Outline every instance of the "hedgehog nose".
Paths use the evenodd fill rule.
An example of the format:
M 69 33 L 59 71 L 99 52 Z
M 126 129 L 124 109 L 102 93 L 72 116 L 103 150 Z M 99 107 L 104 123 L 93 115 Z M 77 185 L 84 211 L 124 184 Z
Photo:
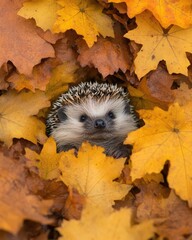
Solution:
M 99 119 L 95 120 L 95 122 L 94 127 L 97 128 L 102 129 L 106 127 L 105 121 L 101 119 Z

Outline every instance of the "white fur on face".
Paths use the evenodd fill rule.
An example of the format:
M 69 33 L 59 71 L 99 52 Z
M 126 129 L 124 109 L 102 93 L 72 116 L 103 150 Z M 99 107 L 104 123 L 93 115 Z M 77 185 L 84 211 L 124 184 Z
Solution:
M 128 114 L 124 112 L 125 105 L 125 101 L 122 99 L 110 99 L 109 97 L 101 101 L 93 99 L 88 97 L 83 103 L 70 105 L 66 107 L 65 112 L 68 118 L 63 122 L 61 122 L 57 128 L 52 132 L 52 134 L 56 141 L 59 147 L 63 145 L 75 143 L 80 145 L 82 141 L 86 140 L 84 134 L 84 124 L 80 120 L 80 116 L 85 114 L 93 119 L 100 118 L 104 118 L 108 112 L 112 111 L 115 115 L 114 124 L 115 122 L 113 129 L 110 130 L 114 135 L 114 137 L 126 137 L 127 133 L 136 129 L 136 124 L 132 114 Z

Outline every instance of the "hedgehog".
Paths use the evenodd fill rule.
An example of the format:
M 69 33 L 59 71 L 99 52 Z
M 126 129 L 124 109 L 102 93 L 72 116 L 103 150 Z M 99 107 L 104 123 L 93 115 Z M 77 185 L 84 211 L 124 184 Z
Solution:
M 56 142 L 58 152 L 65 151 L 72 149 L 78 150 L 81 145 L 84 141 L 88 141 L 92 145 L 102 146 L 105 150 L 106 155 L 116 157 L 114 158 L 127 157 L 130 155 L 130 146 L 122 144 L 124 141 L 128 133 L 134 130 L 138 127 L 138 121 L 133 108 L 130 102 L 128 91 L 124 87 L 119 87 L 115 84 L 92 82 L 82 82 L 76 86 L 72 86 L 68 91 L 60 95 L 57 100 L 53 103 L 50 111 L 47 117 L 46 124 L 46 131 L 48 136 L 52 136 Z

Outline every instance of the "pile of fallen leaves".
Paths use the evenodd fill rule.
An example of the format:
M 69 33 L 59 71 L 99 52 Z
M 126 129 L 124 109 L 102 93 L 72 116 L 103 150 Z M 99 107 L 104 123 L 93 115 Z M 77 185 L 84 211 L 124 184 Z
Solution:
M 171 239 L 175 240 L 192 239 L 192 76 L 192 2 L 188 0 L 139 0 L 20 0 L 0 0 L 0 7 L 0 167 L 0 240 L 73 240 L 78 239 L 91 240 L 124 240 Z M 104 154 L 102 148 L 83 143 L 77 155 L 72 151 L 57 153 L 55 141 L 45 135 L 45 121 L 51 102 L 71 86 L 91 79 L 115 83 L 127 87 L 130 93 L 132 103 L 143 121 L 142 127 L 128 135 L 125 143 L 133 145 L 131 159 L 122 158 L 117 160 Z

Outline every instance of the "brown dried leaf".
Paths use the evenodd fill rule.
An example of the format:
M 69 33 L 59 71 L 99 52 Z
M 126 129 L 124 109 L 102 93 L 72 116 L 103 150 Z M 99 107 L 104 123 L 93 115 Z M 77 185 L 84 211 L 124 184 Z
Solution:
M 125 39 L 121 38 L 122 39 L 117 39 L 103 38 L 99 37 L 96 43 L 90 48 L 86 45 L 85 41 L 81 40 L 78 41 L 78 51 L 80 54 L 78 58 L 78 60 L 80 63 L 82 67 L 84 67 L 88 65 L 90 67 L 94 66 L 101 73 L 103 77 L 105 77 L 116 72 L 120 69 L 124 72 L 126 72 L 128 68 L 129 69 L 130 69 L 131 63 L 131 55 L 127 44 Z
M 7 90 L 8 86 L 9 86 L 7 82 L 6 83 L 5 79 L 8 73 L 8 69 L 7 64 L 3 64 L 1 68 L 0 69 L 0 90 Z
M 75 42 L 78 37 L 78 36 L 74 31 L 70 30 L 71 31 L 67 31 L 67 33 L 65 33 L 62 39 L 58 40 L 54 46 L 55 52 L 56 57 L 62 62 L 60 63 L 71 62 L 73 61 L 75 63 L 78 61 L 76 60 L 78 55 L 76 51 L 74 49 Z
M 190 89 L 186 83 L 181 83 L 180 88 L 173 90 L 173 92 L 175 95 L 175 101 L 179 103 L 180 105 L 184 105 L 189 102 L 192 101 L 192 89 Z
M 51 74 L 53 70 L 58 64 L 53 59 L 49 59 L 44 62 L 35 66 L 33 69 L 32 74 L 29 76 L 15 72 L 6 80 L 11 83 L 12 88 L 17 89 L 15 90 L 20 91 L 25 88 L 35 92 L 36 88 L 37 89 L 44 91 L 45 91 L 47 85 L 51 77 Z
M 2 34 L 0 40 L 1 51 L 0 60 L 0 65 L 10 60 L 17 68 L 20 73 L 30 74 L 34 65 L 38 64 L 42 58 L 54 57 L 54 51 L 51 45 L 46 42 L 41 38 L 40 38 L 36 32 L 36 26 L 32 20 L 27 20 L 17 15 L 17 12 L 21 6 L 21 1 L 17 0 L 14 1 L 10 0 L 0 0 L 0 31 Z
M 15 161 L 10 158 L 4 156 L 0 152 L 0 167 L 1 171 L 0 186 L 1 191 L 0 194 L 0 209 L 1 213 L 0 220 L 0 229 L 16 234 L 22 226 L 24 220 L 27 219 L 39 222 L 43 224 L 47 224 L 51 222 L 45 215 L 47 215 L 50 208 L 52 204 L 52 201 L 42 201 L 35 196 L 30 194 L 29 190 L 26 186 L 26 172 L 23 165 L 20 163 Z
M 64 214 L 65 218 L 70 219 L 80 219 L 82 210 L 85 205 L 86 199 L 85 201 L 85 197 L 79 194 L 77 190 L 69 188 L 69 194 L 66 201 L 65 205 L 65 209 Z
M 178 198 L 175 194 L 173 190 L 169 193 L 169 189 L 166 188 L 154 182 L 150 182 L 152 183 L 146 185 L 144 184 L 139 186 L 141 192 L 136 196 L 137 198 L 136 202 L 137 208 L 137 217 L 140 222 L 149 219 L 155 219 L 157 232 L 160 236 L 172 240 L 177 240 L 186 239 L 182 236 L 192 234 L 192 209 L 188 208 L 187 203 Z
M 174 79 L 172 75 L 168 74 L 168 72 L 163 68 L 159 66 L 158 66 L 157 70 L 153 71 L 152 73 L 147 76 L 143 78 L 139 86 L 139 89 L 147 95 L 154 99 L 156 99 L 156 101 L 164 102 L 166 104 L 173 103 L 175 98 L 173 93 L 171 89 Z
M 30 175 L 28 175 L 26 182 L 27 185 L 29 190 L 34 194 L 39 196 L 47 200 L 52 200 L 53 202 L 51 209 L 51 212 L 56 213 L 57 216 L 62 216 L 66 214 L 67 209 L 65 209 L 65 203 L 68 196 L 68 188 L 62 183 L 64 182 L 56 181 L 50 181 L 44 180 L 41 178 L 36 174 L 31 172 Z

